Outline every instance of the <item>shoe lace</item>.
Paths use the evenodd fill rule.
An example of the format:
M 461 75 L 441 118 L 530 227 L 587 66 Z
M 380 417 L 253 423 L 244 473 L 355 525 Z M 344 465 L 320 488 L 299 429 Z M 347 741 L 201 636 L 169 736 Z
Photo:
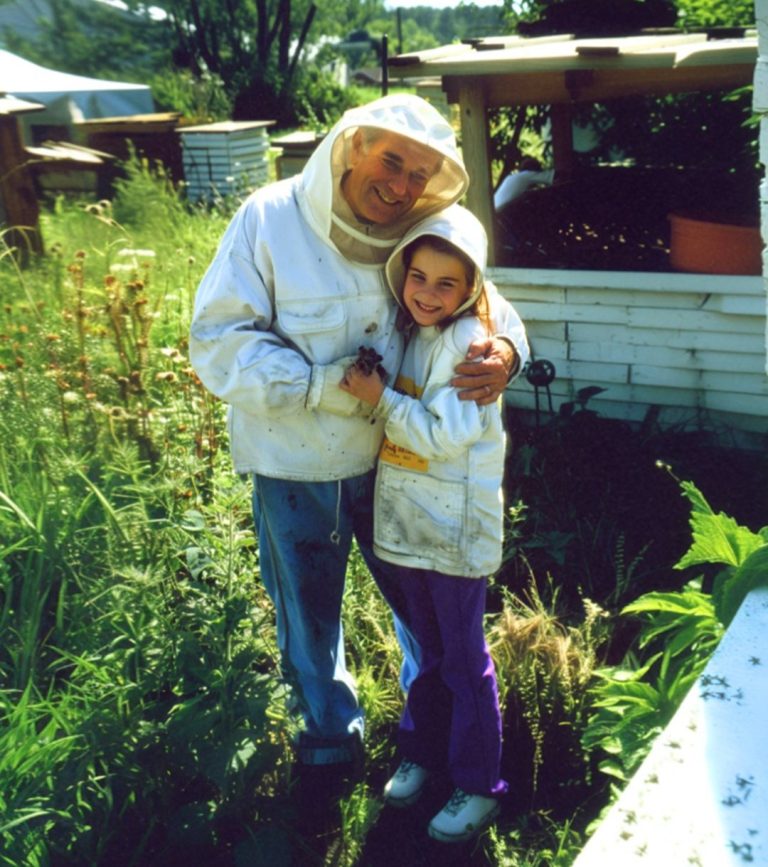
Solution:
M 452 794 L 448 802 L 443 809 L 445 812 L 455 816 L 464 806 L 468 802 L 472 796 L 457 787 Z
M 413 770 L 418 768 L 419 766 L 417 763 L 409 760 L 403 760 L 400 765 L 397 772 L 397 776 L 401 778 L 407 777 Z

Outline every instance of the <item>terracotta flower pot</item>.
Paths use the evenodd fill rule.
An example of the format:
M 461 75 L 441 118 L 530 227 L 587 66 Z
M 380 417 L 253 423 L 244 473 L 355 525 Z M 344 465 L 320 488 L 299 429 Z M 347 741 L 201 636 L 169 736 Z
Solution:
M 739 218 L 679 212 L 669 214 L 671 231 L 670 252 L 670 263 L 675 270 L 715 274 L 758 275 L 762 273 L 762 251 L 763 245 L 760 229 L 753 218 Z

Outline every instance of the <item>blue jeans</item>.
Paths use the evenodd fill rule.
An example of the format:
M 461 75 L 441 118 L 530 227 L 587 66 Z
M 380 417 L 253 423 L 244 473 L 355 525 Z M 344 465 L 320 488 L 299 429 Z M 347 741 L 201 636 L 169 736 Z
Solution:
M 390 570 L 372 554 L 373 494 L 375 471 L 338 482 L 301 482 L 254 475 L 253 509 L 259 544 L 261 579 L 276 608 L 277 634 L 284 678 L 290 683 L 301 708 L 305 727 L 299 742 L 299 760 L 307 764 L 331 764 L 352 760 L 363 731 L 363 716 L 352 677 L 346 669 L 341 611 L 347 565 L 353 534 L 382 593 L 395 614 L 398 637 L 407 659 L 404 667 L 406 684 L 418 668 L 417 650 L 404 623 L 397 623 L 398 616 L 405 617 L 406 608 L 399 581 L 390 577 Z

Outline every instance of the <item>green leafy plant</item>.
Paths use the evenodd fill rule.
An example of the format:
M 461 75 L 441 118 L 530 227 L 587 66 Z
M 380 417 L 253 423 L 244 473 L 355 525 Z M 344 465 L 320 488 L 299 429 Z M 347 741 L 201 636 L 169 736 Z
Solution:
M 714 578 L 712 593 L 702 591 L 703 575 L 691 579 L 681 591 L 647 593 L 625 607 L 621 613 L 640 619 L 636 645 L 620 665 L 599 671 L 591 713 L 582 741 L 588 752 L 602 754 L 599 769 L 614 778 L 625 782 L 647 753 L 655 737 L 668 723 L 705 666 L 746 595 L 757 585 L 768 581 L 768 527 L 754 533 L 723 513 L 715 513 L 697 487 L 692 482 L 681 482 L 681 488 L 691 507 L 690 523 L 693 537 L 691 547 L 674 567 L 680 570 L 701 566 L 721 565 Z

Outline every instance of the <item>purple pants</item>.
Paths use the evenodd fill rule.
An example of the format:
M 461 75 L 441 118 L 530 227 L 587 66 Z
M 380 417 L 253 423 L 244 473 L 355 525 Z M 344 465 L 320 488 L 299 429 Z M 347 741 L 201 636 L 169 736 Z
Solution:
M 492 797 L 507 792 L 507 783 L 500 779 L 501 721 L 494 665 L 484 636 L 483 625 L 487 579 L 456 577 L 432 571 L 398 567 L 410 628 L 421 650 L 421 662 L 418 674 L 411 684 L 400 725 L 399 742 L 403 756 L 431 770 L 448 769 L 454 785 L 468 793 Z

